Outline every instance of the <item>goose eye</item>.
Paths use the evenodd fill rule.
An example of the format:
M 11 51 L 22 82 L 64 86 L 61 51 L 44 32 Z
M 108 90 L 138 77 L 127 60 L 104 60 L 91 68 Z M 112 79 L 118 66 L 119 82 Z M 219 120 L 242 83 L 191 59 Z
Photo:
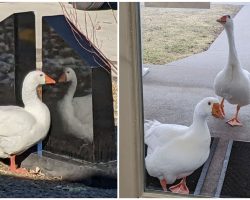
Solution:
M 230 19 L 232 17 L 229 15 L 226 16 Z
M 65 72 L 69 74 L 70 72 L 69 71 Z
M 211 104 L 211 102 L 208 102 L 209 107 Z
M 44 76 L 42 75 L 44 74 L 40 74 L 40 77 Z

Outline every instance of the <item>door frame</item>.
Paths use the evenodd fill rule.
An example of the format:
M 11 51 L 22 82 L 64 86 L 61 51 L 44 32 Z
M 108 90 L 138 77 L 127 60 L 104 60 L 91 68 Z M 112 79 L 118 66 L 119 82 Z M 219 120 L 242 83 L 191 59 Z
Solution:
M 145 179 L 144 150 L 144 138 L 143 134 L 144 132 L 143 123 L 144 125 L 143 108 L 142 65 L 141 25 L 140 20 L 140 3 L 136 2 L 120 2 L 119 5 L 119 117 L 118 121 L 119 127 L 119 183 L 119 197 L 124 198 L 151 197 L 173 197 L 184 197 L 186 196 L 171 193 L 155 192 L 149 192 L 144 190 Z M 195 197 L 191 195 L 185 197 Z

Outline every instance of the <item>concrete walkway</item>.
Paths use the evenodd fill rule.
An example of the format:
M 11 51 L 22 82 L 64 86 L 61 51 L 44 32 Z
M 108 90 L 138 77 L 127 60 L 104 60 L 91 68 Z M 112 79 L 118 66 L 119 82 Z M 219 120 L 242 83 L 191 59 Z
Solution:
M 228 57 L 228 43 L 225 31 L 223 31 L 214 42 L 209 49 L 205 52 L 188 57 L 171 63 L 167 65 L 154 66 L 150 65 L 144 65 L 149 68 L 149 73 L 145 76 L 143 81 L 144 87 L 144 113 L 145 119 L 155 119 L 165 123 L 176 123 L 186 125 L 190 125 L 192 122 L 193 113 L 195 105 L 203 98 L 209 96 L 215 96 L 213 88 L 213 82 L 216 75 L 227 63 Z M 230 139 L 237 140 L 250 141 L 250 105 L 242 108 L 239 115 L 241 122 L 245 125 L 242 127 L 231 127 L 224 122 L 235 113 L 236 106 L 225 103 L 226 119 L 223 121 L 210 117 L 208 123 L 212 136 L 221 138 L 207 175 L 204 186 L 202 190 L 202 194 L 213 196 L 216 188 L 223 162 L 228 142 Z M 236 45 L 241 65 L 250 72 L 250 5 L 245 5 L 236 16 L 234 20 L 235 37 Z

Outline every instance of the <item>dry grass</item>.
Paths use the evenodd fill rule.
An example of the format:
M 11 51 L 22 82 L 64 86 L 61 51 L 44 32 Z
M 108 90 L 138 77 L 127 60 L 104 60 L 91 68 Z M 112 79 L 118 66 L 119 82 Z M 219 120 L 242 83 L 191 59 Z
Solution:
M 242 6 L 237 5 L 211 4 L 211 9 L 179 9 L 157 8 L 150 8 L 142 6 L 141 12 L 142 20 L 142 31 L 144 64 L 164 64 L 189 56 L 193 54 L 202 52 L 208 49 L 210 45 L 216 38 L 223 29 L 223 27 L 215 20 L 224 14 L 228 14 L 235 16 Z
M 7 175 L 15 177 L 22 177 L 27 179 L 38 180 L 61 180 L 61 178 L 59 177 L 50 177 L 46 176 L 42 173 L 41 173 L 39 169 L 37 171 L 33 170 L 29 170 L 29 173 L 25 174 L 20 174 L 14 173 L 9 170 L 9 166 L 5 165 L 4 163 L 0 162 L 0 175 Z

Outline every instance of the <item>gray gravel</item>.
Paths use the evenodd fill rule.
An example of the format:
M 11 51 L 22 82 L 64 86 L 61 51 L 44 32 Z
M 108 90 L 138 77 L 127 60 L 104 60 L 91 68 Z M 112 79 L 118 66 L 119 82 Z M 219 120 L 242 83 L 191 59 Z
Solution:
M 116 198 L 117 194 L 117 189 L 107 189 L 91 187 L 85 185 L 81 183 L 72 183 L 60 181 L 36 180 L 22 178 L 4 175 L 0 175 L 0 198 L 89 198 L 87 197 L 100 198 L 104 197 L 107 198 Z

